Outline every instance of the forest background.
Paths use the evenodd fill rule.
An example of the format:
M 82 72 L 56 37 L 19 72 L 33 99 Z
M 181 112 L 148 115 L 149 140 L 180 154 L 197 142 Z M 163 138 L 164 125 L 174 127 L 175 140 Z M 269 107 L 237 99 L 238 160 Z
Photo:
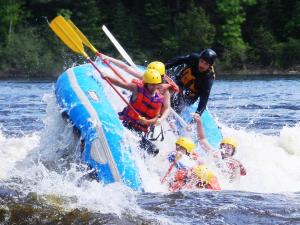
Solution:
M 217 70 L 220 74 L 231 73 L 300 73 L 300 1 L 296 0 L 137 0 L 87 0 L 83 1 L 69 0 L 1 0 L 0 15 L 0 77 L 37 77 L 52 78 L 56 77 L 66 68 L 82 63 L 84 60 L 65 47 L 48 27 L 47 20 L 51 21 L 56 15 L 61 15 L 72 20 L 101 52 L 117 57 L 120 57 L 101 29 L 103 23 L 107 26 L 137 64 L 143 64 L 155 60 L 166 61 L 176 56 L 200 51 L 205 48 L 213 48 L 219 56 L 216 65 Z

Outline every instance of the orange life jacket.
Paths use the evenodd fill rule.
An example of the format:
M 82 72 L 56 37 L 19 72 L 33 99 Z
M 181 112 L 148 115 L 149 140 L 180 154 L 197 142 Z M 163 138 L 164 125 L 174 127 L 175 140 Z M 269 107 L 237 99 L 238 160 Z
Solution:
M 139 114 L 138 116 L 129 106 L 125 107 L 121 113 L 119 113 L 120 117 L 120 119 L 130 123 L 130 124 L 138 130 L 145 132 L 148 132 L 148 129 L 150 125 L 145 125 L 139 122 L 139 115 L 146 118 L 147 119 L 152 119 L 156 117 L 160 114 L 163 103 L 163 96 L 158 92 L 156 92 L 154 96 L 151 96 L 147 89 L 146 90 L 142 82 L 134 82 L 137 86 L 138 92 L 137 92 L 135 100 L 130 99 L 130 104 Z
M 180 80 L 185 88 L 187 88 L 191 93 L 189 94 L 191 97 L 196 95 L 197 91 L 195 85 L 196 78 L 192 73 L 192 72 L 191 68 L 187 68 L 182 71 Z
M 173 182 L 170 184 L 169 189 L 169 190 L 173 192 L 181 190 L 186 185 L 187 179 L 186 181 L 188 173 L 187 172 L 185 169 L 180 169 L 178 170 L 177 170 L 174 176 Z
M 186 88 L 191 92 L 188 94 L 190 97 L 194 97 L 197 93 L 198 91 L 195 85 L 196 79 L 192 72 L 192 69 L 188 67 L 188 68 L 183 69 L 181 73 L 181 77 L 180 80 L 185 88 Z M 211 74 L 212 72 L 213 79 L 215 79 L 215 73 L 214 68 L 212 65 L 210 68 Z

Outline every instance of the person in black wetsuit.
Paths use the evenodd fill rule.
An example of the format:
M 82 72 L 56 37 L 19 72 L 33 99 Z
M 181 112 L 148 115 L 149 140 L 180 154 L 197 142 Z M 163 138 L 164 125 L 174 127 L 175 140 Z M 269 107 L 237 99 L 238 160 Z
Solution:
M 215 76 L 213 65 L 218 55 L 211 49 L 205 49 L 199 54 L 195 53 L 185 56 L 180 56 L 170 60 L 165 64 L 168 71 L 168 73 L 175 82 L 180 88 L 180 92 L 173 95 L 171 99 L 171 105 L 177 113 L 181 113 L 184 107 L 189 106 L 196 102 L 200 96 L 200 100 L 196 112 L 200 115 L 202 114 L 206 107 Z M 178 68 L 180 69 L 178 73 Z

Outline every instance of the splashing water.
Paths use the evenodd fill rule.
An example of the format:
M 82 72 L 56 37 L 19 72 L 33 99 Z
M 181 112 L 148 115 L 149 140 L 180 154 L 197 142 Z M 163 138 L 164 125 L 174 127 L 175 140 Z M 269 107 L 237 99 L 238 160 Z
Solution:
M 151 224 L 188 223 L 196 223 L 201 224 L 201 220 L 227 223 L 235 221 L 235 217 L 241 209 L 246 219 L 251 219 L 251 211 L 258 219 L 263 213 L 267 225 L 270 218 L 274 218 L 275 223 L 285 222 L 292 218 L 294 223 L 299 222 L 299 216 L 296 212 L 300 209 L 295 199 L 299 198 L 297 193 L 290 193 L 300 191 L 300 140 L 299 136 L 300 124 L 295 123 L 295 114 L 283 111 L 283 116 L 293 115 L 282 128 L 276 128 L 276 132 L 269 134 L 270 126 L 267 133 L 260 132 L 270 119 L 256 130 L 253 126 L 259 126 L 255 120 L 249 122 L 252 126 L 243 126 L 242 113 L 244 109 L 246 121 L 249 117 L 249 105 L 241 109 L 240 102 L 230 108 L 218 109 L 218 103 L 221 99 L 213 101 L 211 109 L 218 117 L 224 136 L 233 136 L 237 138 L 239 145 L 235 157 L 244 164 L 248 172 L 247 176 L 241 178 L 240 183 L 233 185 L 222 182 L 222 187 L 225 191 L 214 193 L 205 191 L 196 193 L 188 192 L 169 194 L 166 186 L 161 184 L 160 180 L 170 166 L 166 159 L 169 152 L 173 150 L 176 137 L 170 132 L 166 133 L 165 142 L 159 143 L 160 153 L 156 158 L 142 158 L 140 152 L 137 148 L 137 137 L 130 132 L 126 130 L 124 135 L 133 152 L 133 156 L 140 171 L 146 193 L 136 193 L 119 183 L 104 185 L 89 178 L 89 170 L 80 162 L 80 141 L 77 134 L 73 130 L 71 125 L 62 118 L 54 97 L 53 90 L 50 85 L 42 95 L 39 88 L 37 98 L 43 96 L 43 101 L 34 101 L 40 108 L 47 103 L 46 111 L 35 111 L 43 114 L 42 127 L 38 123 L 32 131 L 24 133 L 21 126 L 15 122 L 9 128 L 10 123 L 2 123 L 0 134 L 0 155 L 1 159 L 0 170 L 0 194 L 1 198 L 0 218 L 3 212 L 9 222 L 15 209 L 11 204 L 14 202 L 20 205 L 23 200 L 26 204 L 32 203 L 36 209 L 41 203 L 43 207 L 50 206 L 64 213 L 63 217 L 77 209 L 77 214 L 84 218 L 86 209 L 91 220 L 104 224 L 110 220 L 115 224 L 125 223 L 138 224 L 144 223 Z M 121 111 L 124 105 L 108 86 L 104 89 L 117 104 L 113 106 L 116 112 Z M 230 114 L 231 110 L 239 112 L 236 117 L 236 123 L 232 126 L 225 117 Z M 289 201 L 289 206 L 281 206 L 286 208 L 274 208 L 275 204 L 285 200 Z M 188 217 L 188 208 L 196 204 L 198 208 L 191 208 L 193 216 Z M 255 211 L 255 201 L 260 201 L 260 209 Z M 10 129 L 21 134 L 14 136 L 9 134 Z M 6 100 L 0 104 L 12 104 L 13 99 Z M 268 193 L 287 193 L 285 194 L 253 194 L 253 192 Z M 20 112 L 20 119 L 25 118 L 29 114 Z M 16 121 L 7 116 L 6 121 Z M 289 217 L 285 216 L 285 210 L 289 211 Z M 218 94 L 212 93 L 214 100 Z M 17 196 L 10 200 L 8 196 Z M 242 209 L 237 206 L 244 203 Z M 35 89 L 28 89 L 34 94 Z M 103 218 L 102 223 L 96 219 Z M 272 111 L 272 103 L 268 106 Z M 281 104 L 276 101 L 276 107 Z M 36 117 L 42 117 L 37 112 Z M 33 97 L 25 96 L 28 100 Z M 272 122 L 276 124 L 276 117 Z M 277 109 L 276 114 L 281 114 Z M 253 219 L 254 223 L 260 222 Z M 16 94 L 23 91 L 15 91 Z M 290 110 L 296 110 L 292 106 Z M 21 84 L 18 88 L 22 90 Z M 58 211 L 53 211 L 59 215 Z M 228 82 L 225 82 L 227 88 Z

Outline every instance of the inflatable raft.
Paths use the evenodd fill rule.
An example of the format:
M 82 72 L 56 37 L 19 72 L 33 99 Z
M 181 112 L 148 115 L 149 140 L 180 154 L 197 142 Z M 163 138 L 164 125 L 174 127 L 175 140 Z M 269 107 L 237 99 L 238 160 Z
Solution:
M 55 91 L 57 100 L 63 111 L 68 117 L 74 126 L 79 130 L 84 143 L 84 148 L 82 154 L 82 159 L 90 168 L 94 169 L 97 177 L 103 183 L 121 182 L 135 190 L 143 189 L 137 168 L 131 156 L 131 151 L 122 141 L 125 128 L 122 125 L 118 117 L 104 93 L 104 90 L 101 84 L 92 74 L 93 68 L 89 63 L 81 66 L 71 68 L 60 75 L 56 83 Z M 102 65 L 97 65 L 101 68 Z
M 80 132 L 84 144 L 84 148 L 82 154 L 82 161 L 95 171 L 97 179 L 104 183 L 121 182 L 135 190 L 143 190 L 142 185 L 138 170 L 132 157 L 132 152 L 130 146 L 126 146 L 123 141 L 124 137 L 125 129 L 120 121 L 116 112 L 104 91 L 105 82 L 99 82 L 99 77 L 90 63 L 71 68 L 60 75 L 57 81 L 55 90 L 57 100 L 63 111 L 68 117 L 72 123 Z M 207 138 L 210 144 L 217 148 L 221 140 L 222 135 L 211 114 L 206 110 L 201 117 Z M 195 111 L 198 103 L 184 110 L 182 116 L 188 122 L 192 121 L 190 113 Z M 98 63 L 97 65 L 99 69 L 108 69 L 105 65 Z M 193 139 L 196 140 L 195 132 Z M 178 127 L 178 130 L 185 130 Z

